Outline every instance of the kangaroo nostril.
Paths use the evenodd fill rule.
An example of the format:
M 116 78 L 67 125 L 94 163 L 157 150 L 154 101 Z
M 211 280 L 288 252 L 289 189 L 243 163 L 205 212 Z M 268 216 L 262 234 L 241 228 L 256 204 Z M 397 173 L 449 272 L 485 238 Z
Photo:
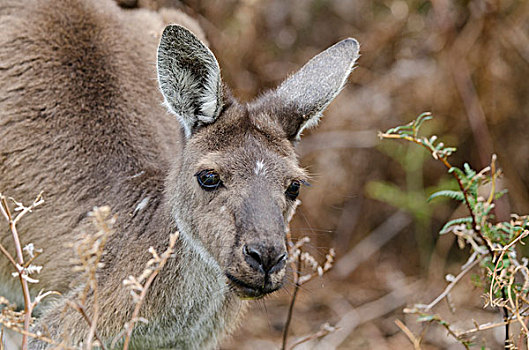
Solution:
M 273 262 L 269 268 L 268 271 L 270 274 L 275 272 L 281 269 L 285 266 L 287 258 L 288 258 L 288 254 L 286 252 L 284 253 L 279 255 Z
M 282 254 L 278 256 L 279 257 L 275 260 L 274 265 L 274 266 L 278 264 L 287 259 L 288 255 L 286 252 Z
M 261 253 L 251 246 L 245 245 L 243 249 L 245 255 L 251 258 L 252 259 L 260 266 L 262 265 L 262 258 Z

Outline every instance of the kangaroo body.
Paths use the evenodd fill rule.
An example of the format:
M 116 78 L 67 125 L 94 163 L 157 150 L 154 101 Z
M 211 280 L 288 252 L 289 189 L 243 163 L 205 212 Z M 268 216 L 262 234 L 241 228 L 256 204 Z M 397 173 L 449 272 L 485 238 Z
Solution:
M 74 253 L 64 245 L 94 230 L 87 214 L 94 206 L 109 205 L 117 217 L 114 234 L 109 238 L 98 277 L 100 314 L 97 331 L 103 340 L 110 342 L 130 319 L 135 304 L 121 282 L 129 275 L 139 275 L 150 257 L 148 247 L 164 252 L 171 232 L 180 231 L 175 253 L 151 287 L 140 313 L 149 323 L 139 323 L 133 333 L 131 347 L 139 349 L 202 349 L 215 347 L 221 337 L 233 330 L 246 303 L 241 297 L 259 297 L 280 288 L 284 274 L 284 234 L 286 218 L 293 207 L 292 187 L 306 175 L 297 165 L 292 143 L 304 128 L 314 122 L 343 85 L 357 56 L 358 44 L 349 39 L 330 56 L 316 58 L 276 90 L 247 105 L 238 104 L 221 84 L 217 61 L 199 39 L 181 26 L 169 26 L 164 32 L 159 46 L 162 23 L 152 12 L 122 12 L 113 2 L 72 0 L 50 1 L 0 1 L 0 177 L 0 192 L 28 204 L 42 190 L 46 204 L 20 222 L 18 227 L 23 244 L 32 243 L 43 250 L 36 263 L 45 265 L 31 291 L 34 296 L 40 289 L 61 291 L 63 296 L 43 305 L 35 330 L 48 330 L 52 339 L 68 339 L 74 344 L 80 343 L 89 331 L 80 313 L 66 307 L 66 300 L 75 298 L 84 283 L 72 269 L 69 260 Z M 23 306 L 21 290 L 10 263 L 0 255 L 0 294 Z M 4 229 L 0 234 L 0 243 L 13 252 L 11 237 Z M 313 81 L 320 80 L 327 75 L 327 85 L 316 94 Z M 47 343 L 32 341 L 30 349 L 47 349 Z

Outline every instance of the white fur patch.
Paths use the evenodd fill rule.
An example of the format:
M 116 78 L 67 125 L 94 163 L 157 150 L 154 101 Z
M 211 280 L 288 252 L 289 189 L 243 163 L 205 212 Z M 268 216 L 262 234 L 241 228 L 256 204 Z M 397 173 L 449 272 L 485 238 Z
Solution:
M 182 229 L 184 226 L 178 218 L 179 217 L 175 216 L 176 223 L 179 228 L 180 236 L 179 236 L 186 245 L 192 253 L 193 251 L 201 261 L 206 263 L 210 267 L 216 269 L 220 276 L 223 274 L 221 267 L 211 254 L 207 251 L 199 240 L 194 238 L 192 235 L 188 234 Z
M 134 215 L 135 214 L 140 211 L 144 209 L 147 205 L 150 199 L 150 196 L 147 196 L 137 205 L 134 211 Z
M 256 167 L 255 165 L 254 171 L 255 175 L 264 175 L 266 174 L 266 170 L 265 165 L 263 160 L 260 160 L 256 162 Z
M 135 174 L 131 176 L 130 175 L 130 179 L 136 178 L 141 176 L 146 172 L 142 170 L 143 171 L 139 171 L 141 172 Z

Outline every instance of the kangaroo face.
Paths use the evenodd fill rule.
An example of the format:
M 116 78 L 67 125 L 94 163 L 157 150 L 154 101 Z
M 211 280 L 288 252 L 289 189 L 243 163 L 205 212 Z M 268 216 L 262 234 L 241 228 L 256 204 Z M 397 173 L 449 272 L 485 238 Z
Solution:
M 175 215 L 191 232 L 195 233 L 200 242 L 215 258 L 223 270 L 231 287 L 240 297 L 260 297 L 280 288 L 285 274 L 287 255 L 285 242 L 286 218 L 292 209 L 301 185 L 306 181 L 306 174 L 297 164 L 292 143 L 286 138 L 280 128 L 274 125 L 268 114 L 248 111 L 248 107 L 234 104 L 221 113 L 216 122 L 203 128 L 189 139 L 185 145 L 183 161 L 176 178 L 179 198 L 175 200 Z
M 239 104 L 222 89 L 219 66 L 211 51 L 186 29 L 179 26 L 168 26 L 164 31 L 158 51 L 158 79 L 168 109 L 178 117 L 186 136 L 181 157 L 170 178 L 170 199 L 179 229 L 208 252 L 223 271 L 230 286 L 242 298 L 257 298 L 280 288 L 285 275 L 287 256 L 285 241 L 286 219 L 292 210 L 301 185 L 306 182 L 306 173 L 298 166 L 293 145 L 304 128 L 316 124 L 322 112 L 342 88 L 358 55 L 358 43 L 353 39 L 346 39 L 315 57 L 276 89 L 245 105 Z

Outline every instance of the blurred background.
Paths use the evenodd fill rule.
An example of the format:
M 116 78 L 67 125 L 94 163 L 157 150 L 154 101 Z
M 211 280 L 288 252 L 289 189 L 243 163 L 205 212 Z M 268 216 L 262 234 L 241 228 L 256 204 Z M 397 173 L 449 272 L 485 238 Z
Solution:
M 428 303 L 441 293 L 446 284 L 445 273 L 457 274 L 467 255 L 452 236 L 439 237 L 438 232 L 447 219 L 465 215 L 464 209 L 449 201 L 425 202 L 429 195 L 438 189 L 455 187 L 443 166 L 417 146 L 377 138 L 377 132 L 409 122 L 422 112 L 431 111 L 436 118 L 424 127 L 423 134 L 438 134 L 443 142 L 459 148 L 451 162 L 458 167 L 468 161 L 476 170 L 488 165 L 492 154 L 496 153 L 504 174 L 502 186 L 510 191 L 508 197 L 498 205 L 497 216 L 529 213 L 529 98 L 529 1 L 503 0 L 452 1 L 448 0 L 238 0 L 214 1 L 138 0 L 138 6 L 156 9 L 175 6 L 199 20 L 221 65 L 224 79 L 239 99 L 248 100 L 279 83 L 313 56 L 338 41 L 351 36 L 361 43 L 361 55 L 345 89 L 329 107 L 318 128 L 306 132 L 298 148 L 301 162 L 312 174 L 312 186 L 303 190 L 300 206 L 292 225 L 293 237 L 310 236 L 310 252 L 322 262 L 330 246 L 337 250 L 336 266 L 328 274 L 303 286 L 296 303 L 290 333 L 291 340 L 316 332 L 325 321 L 340 328 L 337 332 L 299 347 L 323 349 L 394 349 L 413 348 L 406 336 L 394 323 L 398 319 L 416 334 L 424 334 L 423 349 L 461 349 L 442 327 L 418 324 L 415 316 L 404 315 L 403 308 L 414 303 Z M 265 300 L 254 302 L 240 328 L 221 349 L 268 349 L 279 348 L 292 289 L 291 285 Z M 481 289 L 471 284 L 470 276 L 453 290 L 450 305 L 443 301 L 435 310 L 461 329 L 473 327 L 473 322 L 499 321 L 501 317 L 497 311 L 482 308 Z M 502 328 L 479 333 L 474 341 L 491 349 L 503 347 Z

